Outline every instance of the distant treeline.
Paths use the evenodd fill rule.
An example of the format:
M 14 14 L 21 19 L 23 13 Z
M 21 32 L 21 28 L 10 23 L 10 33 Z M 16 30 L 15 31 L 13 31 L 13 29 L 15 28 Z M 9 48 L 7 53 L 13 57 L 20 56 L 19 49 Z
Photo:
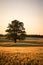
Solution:
M 28 37 L 32 37 L 43 38 L 43 35 L 27 35 L 27 34 L 24 36 Z M 0 34 L 0 37 L 6 37 L 8 35 L 4 34 L 6 35 Z
M 43 38 L 43 35 L 26 35 L 26 37 L 32 37 Z

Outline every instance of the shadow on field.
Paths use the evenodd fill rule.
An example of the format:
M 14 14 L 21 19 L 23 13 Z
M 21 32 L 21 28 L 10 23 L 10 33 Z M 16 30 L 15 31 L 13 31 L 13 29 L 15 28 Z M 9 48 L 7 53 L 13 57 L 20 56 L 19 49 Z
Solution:
M 34 46 L 43 46 L 43 42 L 42 44 L 40 43 L 32 43 L 34 42 L 30 43 L 26 43 L 18 42 L 17 43 L 11 42 L 0 42 L 0 46 L 5 47 L 23 47 Z

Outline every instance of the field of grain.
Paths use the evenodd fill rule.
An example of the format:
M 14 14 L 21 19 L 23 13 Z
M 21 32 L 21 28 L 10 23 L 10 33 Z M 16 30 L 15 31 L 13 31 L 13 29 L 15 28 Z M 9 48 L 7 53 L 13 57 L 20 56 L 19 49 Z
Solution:
M 43 65 L 43 47 L 0 47 L 0 65 Z

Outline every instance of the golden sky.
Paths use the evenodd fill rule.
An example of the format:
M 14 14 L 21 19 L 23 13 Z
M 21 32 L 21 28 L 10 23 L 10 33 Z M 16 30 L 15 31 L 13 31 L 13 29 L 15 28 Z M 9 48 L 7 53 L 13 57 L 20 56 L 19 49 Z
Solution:
M 43 33 L 43 0 L 0 0 L 0 35 L 2 33 L 3 34 L 7 33 L 5 31 L 8 25 L 8 23 L 11 23 L 11 21 L 16 19 L 24 23 L 25 31 L 26 29 L 27 34 L 38 34 L 42 35 Z

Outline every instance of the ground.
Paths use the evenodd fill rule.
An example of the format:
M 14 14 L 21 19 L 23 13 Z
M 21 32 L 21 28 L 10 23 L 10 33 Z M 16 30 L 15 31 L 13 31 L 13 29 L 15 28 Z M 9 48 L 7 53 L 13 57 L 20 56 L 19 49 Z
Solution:
M 16 42 L 18 43 L 10 42 L 0 42 L 0 65 L 43 65 L 43 38 L 37 38 L 39 39 L 34 38 L 36 39 L 31 38 L 33 39 L 29 38 L 28 40 L 20 41 Z M 22 46 L 21 47 L 21 45 L 22 45 Z M 27 45 L 27 46 L 26 47 L 26 45 Z M 34 46 L 33 47 L 33 45 L 34 45 Z
M 43 65 L 43 47 L 0 47 L 0 65 Z

